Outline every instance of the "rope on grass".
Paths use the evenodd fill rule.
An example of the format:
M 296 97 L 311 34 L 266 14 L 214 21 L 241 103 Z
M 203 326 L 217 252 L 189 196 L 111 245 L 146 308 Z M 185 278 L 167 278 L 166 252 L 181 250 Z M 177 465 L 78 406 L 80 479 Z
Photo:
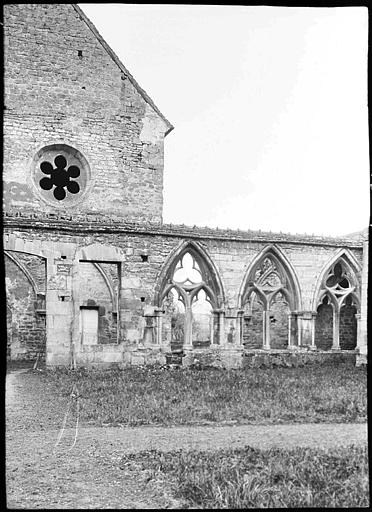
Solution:
M 76 416 L 77 414 L 75 429 L 75 434 L 74 441 L 71 447 L 66 451 L 69 451 L 75 446 L 77 438 L 78 432 L 78 428 L 80 409 L 79 396 L 78 389 L 75 383 L 70 394 L 69 403 L 66 411 L 61 429 L 56 442 L 53 449 L 53 454 L 55 454 L 55 450 L 62 438 L 65 429 L 67 418 L 71 408 L 72 403 L 76 398 Z
M 73 444 L 67 451 L 70 451 L 75 446 L 77 438 L 78 432 L 79 414 L 80 405 L 79 402 L 79 396 L 77 396 L 77 410 L 76 415 L 77 413 L 76 423 L 75 432 L 75 436 Z

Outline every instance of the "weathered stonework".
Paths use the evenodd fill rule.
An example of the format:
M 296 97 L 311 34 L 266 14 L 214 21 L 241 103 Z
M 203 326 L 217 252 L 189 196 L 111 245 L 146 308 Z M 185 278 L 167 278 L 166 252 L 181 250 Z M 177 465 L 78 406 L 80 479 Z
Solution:
M 162 223 L 163 139 L 172 127 L 99 35 L 77 6 L 70 4 L 14 4 L 5 6 L 4 228 L 8 293 L 7 314 L 9 358 L 34 358 L 42 350 L 48 366 L 65 365 L 120 366 L 180 362 L 185 365 L 233 367 L 270 364 L 292 364 L 295 359 L 301 364 L 321 358 L 318 354 L 358 354 L 357 362 L 366 356 L 366 243 L 361 240 L 166 225 Z M 53 199 L 54 188 L 48 185 L 51 176 L 54 186 L 64 190 Z M 42 158 L 43 149 L 52 147 L 56 150 Z M 41 191 L 37 189 L 43 177 L 47 178 Z M 68 185 L 71 176 L 80 187 Z M 85 158 L 89 169 L 83 176 Z M 193 262 L 187 271 L 186 258 Z

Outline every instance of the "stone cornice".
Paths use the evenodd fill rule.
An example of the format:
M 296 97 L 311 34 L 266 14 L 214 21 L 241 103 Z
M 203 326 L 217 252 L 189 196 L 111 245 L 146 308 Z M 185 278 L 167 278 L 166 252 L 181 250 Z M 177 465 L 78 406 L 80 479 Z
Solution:
M 119 217 L 106 215 L 55 213 L 45 213 L 42 218 L 38 212 L 13 211 L 3 212 L 3 222 L 4 228 L 27 230 L 43 230 L 76 233 L 127 233 L 195 239 L 212 239 L 223 241 L 278 243 L 284 243 L 319 246 L 362 248 L 363 240 L 294 234 L 266 232 L 262 231 L 246 231 L 193 226 L 167 224 L 145 223 L 126 221 Z

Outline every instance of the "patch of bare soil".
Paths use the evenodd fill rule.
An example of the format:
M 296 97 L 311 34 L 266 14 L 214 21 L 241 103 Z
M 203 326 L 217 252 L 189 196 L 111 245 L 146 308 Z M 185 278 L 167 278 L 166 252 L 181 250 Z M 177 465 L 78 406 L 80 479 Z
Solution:
M 139 508 L 181 508 L 182 504 L 172 498 L 171 490 L 166 482 L 148 480 L 146 473 L 140 474 L 119 468 L 122 454 L 154 449 L 166 451 L 180 448 L 187 449 L 201 449 L 236 448 L 248 445 L 259 448 L 304 446 L 327 447 L 355 444 L 365 444 L 367 440 L 367 428 L 365 424 L 321 424 L 204 426 L 115 428 L 111 427 L 79 428 L 75 446 L 76 403 L 67 397 L 56 397 L 36 372 L 15 371 L 7 375 L 6 388 L 6 463 L 7 502 L 8 508 L 45 508 L 58 509 L 110 508 L 114 509 Z M 56 445 L 68 406 L 71 401 L 71 408 L 60 443 Z
M 135 474 L 121 470 L 119 466 L 120 456 L 112 450 L 113 446 L 106 438 L 104 429 L 95 429 L 100 431 L 99 435 L 81 439 L 79 434 L 74 447 L 76 410 L 72 407 L 67 419 L 65 430 L 59 444 L 55 446 L 58 439 L 68 405 L 68 398 L 57 398 L 49 392 L 41 382 L 37 374 L 17 371 L 8 375 L 6 380 L 6 488 L 8 508 L 93 509 L 110 508 L 116 509 L 143 508 L 173 508 L 178 505 L 171 497 L 166 488 L 158 488 L 154 482 L 149 483 L 139 480 Z

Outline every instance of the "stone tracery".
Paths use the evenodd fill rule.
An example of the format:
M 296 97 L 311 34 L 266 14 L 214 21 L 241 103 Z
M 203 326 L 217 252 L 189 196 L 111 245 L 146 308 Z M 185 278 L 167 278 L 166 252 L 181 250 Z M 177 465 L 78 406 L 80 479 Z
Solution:
M 329 268 L 325 273 L 321 282 L 320 289 L 318 293 L 317 310 L 317 314 L 315 322 L 315 343 L 318 348 L 325 349 L 351 349 L 355 348 L 357 339 L 357 317 L 359 309 L 359 292 L 358 281 L 356 277 L 355 272 L 345 256 L 341 255 Z
M 218 307 L 219 300 L 217 291 L 219 286 L 202 256 L 193 246 L 185 248 L 177 258 L 169 266 L 167 278 L 165 279 L 163 292 L 161 294 L 161 302 L 164 314 L 162 325 L 163 333 L 162 332 L 163 343 L 170 344 L 172 348 L 199 346 L 208 346 L 214 343 L 214 339 L 216 315 L 213 310 Z
M 249 348 L 282 348 L 295 343 L 296 327 L 296 319 L 294 312 L 298 306 L 299 299 L 293 276 L 278 252 L 273 248 L 268 248 L 250 270 L 246 282 L 242 295 L 241 302 L 243 309 L 242 343 Z

